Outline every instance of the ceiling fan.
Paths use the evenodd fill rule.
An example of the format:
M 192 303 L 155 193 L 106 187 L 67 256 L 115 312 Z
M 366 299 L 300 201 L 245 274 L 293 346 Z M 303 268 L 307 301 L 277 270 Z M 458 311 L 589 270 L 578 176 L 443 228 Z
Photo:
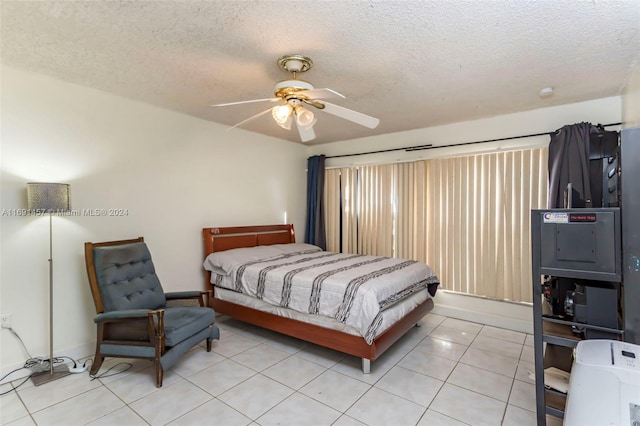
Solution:
M 284 129 L 290 130 L 294 121 L 298 130 L 302 143 L 312 140 L 316 137 L 313 127 L 317 120 L 313 111 L 305 106 L 310 106 L 341 118 L 372 129 L 379 124 L 380 120 L 374 117 L 324 101 L 325 98 L 345 98 L 345 96 L 329 88 L 316 89 L 311 83 L 296 78 L 298 73 L 307 72 L 313 65 L 312 59 L 304 56 L 293 54 L 281 57 L 276 61 L 280 68 L 292 75 L 290 79 L 283 80 L 276 83 L 273 90 L 275 97 L 211 105 L 213 107 L 223 107 L 248 103 L 265 102 L 279 102 L 277 105 L 252 116 L 234 125 L 230 129 L 240 126 L 247 122 L 270 112 L 275 122 Z

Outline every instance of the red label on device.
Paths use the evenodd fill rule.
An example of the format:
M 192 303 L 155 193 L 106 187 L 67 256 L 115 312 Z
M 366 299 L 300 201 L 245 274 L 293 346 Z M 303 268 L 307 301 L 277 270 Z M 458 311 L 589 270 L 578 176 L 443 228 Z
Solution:
M 570 213 L 569 216 L 569 222 L 596 222 L 597 216 L 596 214 L 590 213 L 585 214 L 579 213 L 581 214 L 575 213 Z

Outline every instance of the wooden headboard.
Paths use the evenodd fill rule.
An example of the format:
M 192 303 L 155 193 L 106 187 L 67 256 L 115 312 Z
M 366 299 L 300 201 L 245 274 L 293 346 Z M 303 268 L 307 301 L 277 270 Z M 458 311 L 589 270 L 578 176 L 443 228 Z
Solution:
M 244 226 L 236 227 L 203 228 L 203 236 L 205 252 L 204 259 L 211 253 L 238 248 L 252 247 L 264 245 L 295 243 L 295 236 L 293 224 L 284 224 L 282 225 Z M 207 271 L 206 276 L 205 288 L 208 288 L 210 284 L 211 273 Z
M 284 224 L 282 225 L 244 226 L 236 227 L 203 228 L 203 233 L 205 252 L 205 257 L 212 253 L 237 248 L 251 247 L 265 245 L 295 243 L 295 236 L 294 229 L 292 224 Z

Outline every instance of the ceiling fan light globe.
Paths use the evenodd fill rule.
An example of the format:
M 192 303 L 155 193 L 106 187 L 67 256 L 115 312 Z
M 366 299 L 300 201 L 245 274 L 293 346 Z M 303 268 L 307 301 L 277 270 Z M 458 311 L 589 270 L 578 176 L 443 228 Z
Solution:
M 286 130 L 291 130 L 291 128 L 293 120 L 293 115 L 289 115 L 289 116 L 283 124 L 278 123 L 280 126 Z
M 313 126 L 317 121 L 312 111 L 309 110 L 301 106 L 297 106 L 295 110 L 296 116 L 297 121 L 299 125 L 307 129 Z
M 291 115 L 292 114 L 293 108 L 288 104 L 282 104 L 284 105 L 279 105 L 272 108 L 272 116 L 275 121 L 280 125 L 284 124 Z
M 309 129 L 313 128 L 317 121 L 318 120 L 314 117 L 312 121 L 309 124 L 303 125 L 304 128 Z
M 290 130 L 291 129 L 291 125 L 293 121 L 292 117 L 289 117 L 288 119 L 283 122 L 276 122 L 277 125 L 286 130 Z

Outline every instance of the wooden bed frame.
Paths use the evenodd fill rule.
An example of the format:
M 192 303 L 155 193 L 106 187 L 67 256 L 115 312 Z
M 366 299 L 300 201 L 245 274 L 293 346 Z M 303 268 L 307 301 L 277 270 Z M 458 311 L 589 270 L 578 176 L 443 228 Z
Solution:
M 206 273 L 206 285 L 214 291 L 211 305 L 217 313 L 227 315 L 236 319 L 309 342 L 362 358 L 362 367 L 365 374 L 370 373 L 370 361 L 376 359 L 409 330 L 434 307 L 432 298 L 427 299 L 375 339 L 370 346 L 362 337 L 280 316 L 215 298 L 215 290 L 210 283 L 210 272 Z M 203 233 L 205 252 L 205 258 L 211 253 L 235 248 L 252 247 L 262 245 L 295 243 L 295 234 L 292 224 L 285 225 L 248 226 L 236 227 L 204 228 Z

